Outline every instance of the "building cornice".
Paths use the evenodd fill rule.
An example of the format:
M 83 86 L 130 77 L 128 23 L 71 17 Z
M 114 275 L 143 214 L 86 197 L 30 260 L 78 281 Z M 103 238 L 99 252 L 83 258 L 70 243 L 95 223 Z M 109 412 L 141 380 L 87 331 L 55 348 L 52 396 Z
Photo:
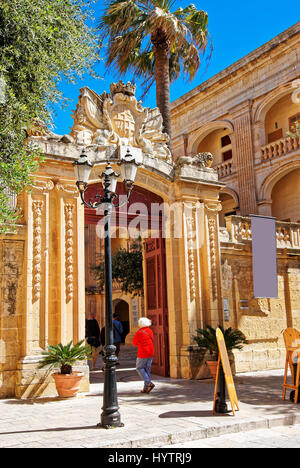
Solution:
M 199 94 L 205 91 L 221 81 L 236 75 L 241 69 L 248 65 L 249 66 L 253 62 L 255 62 L 282 44 L 300 33 L 300 21 L 294 25 L 278 35 L 274 38 L 253 51 L 220 72 L 171 103 L 171 111 L 179 110 L 180 106 L 186 103 L 193 98 L 200 95 Z

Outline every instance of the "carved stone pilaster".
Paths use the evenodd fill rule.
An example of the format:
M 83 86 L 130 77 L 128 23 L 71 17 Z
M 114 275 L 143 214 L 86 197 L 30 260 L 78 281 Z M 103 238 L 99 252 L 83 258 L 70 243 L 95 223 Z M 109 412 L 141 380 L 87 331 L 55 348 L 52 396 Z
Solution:
M 32 274 L 32 299 L 33 303 L 40 299 L 41 285 L 41 272 L 42 252 L 41 254 L 42 246 L 42 213 L 44 206 L 44 202 L 41 200 L 32 200 L 33 226 L 33 243 L 32 247 L 33 251 Z
M 216 219 L 214 218 L 209 218 L 208 221 L 209 240 L 209 244 L 211 264 L 211 279 L 213 298 L 215 299 L 217 295 L 217 290 L 218 286 L 217 281 L 217 253 L 218 247 L 216 235 L 217 225 Z
M 64 207 L 65 221 L 65 273 L 66 295 L 66 301 L 69 302 L 73 297 L 74 284 L 73 267 L 73 247 L 74 243 L 73 222 L 74 208 L 75 208 L 73 203 L 66 203 Z
M 194 246 L 195 224 L 195 220 L 193 216 L 186 217 L 187 235 L 187 246 L 188 262 L 189 274 L 190 296 L 190 300 L 193 301 L 196 296 L 196 286 L 195 271 Z

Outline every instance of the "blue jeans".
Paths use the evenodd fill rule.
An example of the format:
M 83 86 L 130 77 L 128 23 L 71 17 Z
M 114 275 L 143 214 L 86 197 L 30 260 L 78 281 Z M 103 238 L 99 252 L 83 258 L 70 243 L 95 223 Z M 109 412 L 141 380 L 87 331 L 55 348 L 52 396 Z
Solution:
M 136 369 L 141 378 L 144 380 L 144 388 L 146 389 L 151 381 L 150 371 L 152 363 L 153 358 L 151 357 L 149 358 L 137 358 L 136 361 Z

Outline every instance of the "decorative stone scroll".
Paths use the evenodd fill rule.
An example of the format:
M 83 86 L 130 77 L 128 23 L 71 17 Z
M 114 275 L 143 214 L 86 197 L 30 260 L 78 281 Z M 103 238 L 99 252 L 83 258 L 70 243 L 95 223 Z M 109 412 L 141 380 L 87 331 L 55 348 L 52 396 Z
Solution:
M 76 185 L 75 184 L 57 183 L 55 186 L 55 187 L 58 192 L 61 192 L 69 194 L 76 195 L 78 194 L 78 190 Z
M 211 263 L 211 277 L 212 283 L 211 281 L 212 287 L 213 297 L 216 298 L 217 294 L 217 250 L 218 248 L 216 235 L 217 223 L 215 218 L 209 218 L 208 220 L 209 242 L 210 253 Z
M 34 303 L 40 299 L 41 283 L 41 268 L 42 255 L 41 251 L 42 245 L 42 214 L 44 203 L 42 200 L 32 200 L 33 226 L 33 252 L 32 275 L 32 299 Z
M 66 203 L 64 207 L 65 221 L 65 273 L 66 295 L 66 299 L 67 303 L 73 298 L 74 284 L 73 286 L 74 281 L 73 272 L 73 248 L 74 240 L 73 227 L 74 203 Z
M 52 180 L 35 180 L 32 185 L 32 189 L 35 191 L 42 193 L 45 193 L 50 191 L 53 190 L 54 186 L 54 184 Z

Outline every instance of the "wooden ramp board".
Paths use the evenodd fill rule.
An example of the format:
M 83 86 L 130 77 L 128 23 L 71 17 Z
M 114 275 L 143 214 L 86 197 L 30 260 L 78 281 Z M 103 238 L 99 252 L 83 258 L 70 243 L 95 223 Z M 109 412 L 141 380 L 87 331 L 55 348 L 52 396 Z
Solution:
M 222 364 L 223 370 L 229 398 L 231 405 L 233 415 L 235 415 L 235 406 L 237 410 L 239 410 L 239 406 L 232 373 L 231 369 L 227 350 L 223 333 L 218 327 L 216 331 L 216 335 L 219 351 L 219 355 L 217 373 L 215 385 L 214 400 L 213 409 L 213 413 L 215 413 L 215 409 L 218 387 L 220 368 L 221 362 Z

